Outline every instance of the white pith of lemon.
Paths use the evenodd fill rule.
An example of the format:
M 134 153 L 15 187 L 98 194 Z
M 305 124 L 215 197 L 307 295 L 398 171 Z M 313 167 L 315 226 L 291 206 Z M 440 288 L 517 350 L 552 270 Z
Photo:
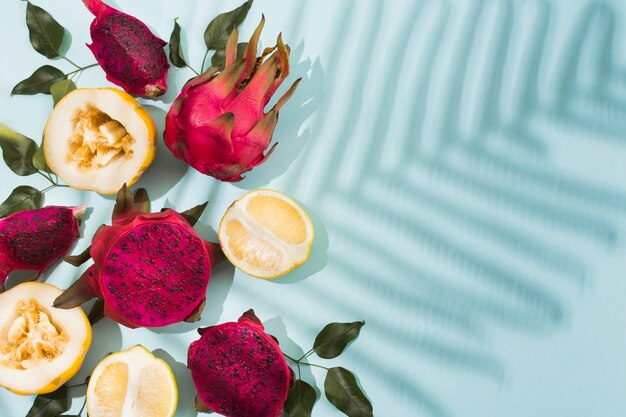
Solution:
M 82 364 L 91 342 L 91 327 L 81 307 L 66 310 L 52 307 L 54 300 L 63 292 L 53 285 L 28 281 L 0 294 L 0 385 L 17 394 L 42 394 L 54 391 L 77 373 Z
M 148 112 L 131 96 L 123 91 L 113 88 L 82 88 L 70 92 L 55 106 L 44 130 L 43 148 L 46 161 L 51 170 L 73 188 L 91 190 L 104 194 L 116 193 L 125 183 L 129 186 L 135 182 L 143 172 L 153 161 L 156 148 L 156 127 Z
M 222 218 L 218 233 L 219 242 L 225 255 L 235 267 L 252 276 L 265 279 L 274 279 L 287 273 L 304 263 L 308 259 L 314 236 L 313 224 L 305 211 L 292 199 L 277 191 L 266 189 L 252 191 L 245 195 L 231 205 Z
M 157 358 L 144 347 L 137 345 L 127 350 L 111 354 L 102 360 L 95 368 L 90 379 L 87 390 L 87 409 L 89 417 L 172 417 L 176 410 L 178 398 L 178 391 L 175 378 L 170 367 L 162 360 Z

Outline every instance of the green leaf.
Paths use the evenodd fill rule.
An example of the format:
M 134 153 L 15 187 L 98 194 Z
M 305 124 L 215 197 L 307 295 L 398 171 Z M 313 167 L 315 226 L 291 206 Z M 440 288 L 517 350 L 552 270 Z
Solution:
M 92 307 L 88 316 L 89 323 L 93 326 L 105 316 L 104 311 L 104 299 L 98 299 L 94 304 Z
M 47 12 L 43 9 L 28 2 L 26 13 L 26 21 L 29 31 L 29 36 L 31 44 L 36 51 L 50 59 L 59 56 L 59 49 L 63 40 L 65 29 Z
M 16 132 L 4 125 L 0 124 L 0 147 L 2 150 L 4 160 L 6 164 L 12 171 L 21 176 L 28 176 L 39 171 L 33 164 L 33 158 L 37 149 L 37 144 L 31 139 Z
M 146 189 L 142 188 L 138 188 L 133 194 L 133 203 L 134 209 L 140 212 L 145 213 L 150 213 L 151 209 L 151 204 L 149 196 Z
M 58 389 L 51 393 L 37 396 L 33 405 L 26 416 L 27 417 L 56 417 L 69 409 L 68 392 L 67 386 L 63 385 Z
M 37 147 L 32 159 L 33 166 L 40 171 L 47 172 L 51 172 L 51 171 L 47 165 L 43 149 L 43 146 L 39 147 Z
M 340 355 L 346 347 L 348 343 L 354 340 L 359 336 L 360 330 L 365 323 L 363 320 L 358 322 L 346 323 L 331 323 L 325 326 L 317 336 L 314 343 L 313 349 L 318 356 L 325 359 L 331 359 Z
M 29 186 L 19 186 L 14 189 L 10 195 L 0 206 L 0 219 L 16 212 L 38 208 L 41 208 L 43 203 L 43 194 L 38 190 Z
M 32 75 L 18 83 L 12 90 L 11 95 L 32 95 L 40 93 L 43 94 L 50 94 L 50 89 L 57 81 L 65 79 L 66 75 L 61 70 L 49 65 L 44 65 L 36 70 Z
M 192 208 L 180 213 L 191 226 L 195 225 L 203 213 L 209 202 L 204 203 L 196 206 Z
M 66 95 L 77 88 L 73 81 L 68 79 L 64 79 L 56 82 L 50 87 L 50 94 L 52 95 L 54 102 L 54 106 Z
M 67 255 L 63 257 L 64 261 L 72 265 L 77 267 L 83 264 L 91 258 L 90 249 L 91 251 L 91 246 L 87 247 L 84 251 L 77 255 Z
M 225 49 L 221 49 L 216 51 L 212 57 L 211 62 L 211 66 L 216 67 L 223 69 L 225 62 L 226 54 Z M 247 42 L 243 43 L 239 43 L 237 47 L 237 59 L 241 59 L 245 52 L 246 48 L 248 44 Z
M 169 42 L 169 56 L 171 63 L 175 66 L 179 68 L 183 68 L 187 66 L 187 64 L 180 46 L 180 37 L 181 27 L 174 19 L 174 28 L 171 34 Z
M 204 38 L 207 48 L 211 50 L 216 50 L 223 49 L 226 45 L 227 40 L 234 27 L 240 25 L 247 15 L 252 5 L 253 0 L 248 0 L 240 6 L 231 11 L 220 14 L 209 23 L 204 33 Z
M 314 388 L 304 381 L 299 379 L 295 383 L 293 387 L 289 390 L 287 398 L 284 404 L 284 409 L 290 417 L 311 417 L 312 410 L 317 399 L 317 394 Z
M 372 405 L 363 392 L 359 387 L 355 377 L 351 372 L 341 367 L 329 368 L 324 384 L 325 393 L 328 400 L 338 409 L 350 417 L 373 417 L 373 412 Z

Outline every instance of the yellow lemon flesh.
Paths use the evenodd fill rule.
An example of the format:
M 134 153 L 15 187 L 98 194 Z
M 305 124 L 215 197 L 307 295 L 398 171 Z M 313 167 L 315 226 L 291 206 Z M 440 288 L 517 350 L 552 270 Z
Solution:
M 247 274 L 264 279 L 272 279 L 283 275 L 301 265 L 308 259 L 314 236 L 313 224 L 305 211 L 294 201 L 282 193 L 272 190 L 263 189 L 250 192 L 232 204 L 224 215 L 219 226 L 218 236 L 223 252 L 233 265 Z
M 156 127 L 148 112 L 131 96 L 123 91 L 113 88 L 85 88 L 72 91 L 56 105 L 47 123 L 44 131 L 43 148 L 46 162 L 50 169 L 72 187 L 78 189 L 92 190 L 104 194 L 116 193 L 125 183 L 129 186 L 135 182 L 143 172 L 153 161 L 156 148 Z
M 126 350 L 109 355 L 98 364 L 93 372 L 88 385 L 87 394 L 87 409 L 89 417 L 172 417 L 177 409 L 178 393 L 176 382 L 171 369 L 163 360 L 157 358 L 142 346 L 138 345 Z
M 54 300 L 63 292 L 53 285 L 34 282 L 20 284 L 0 295 L 0 385 L 17 394 L 42 394 L 54 391 L 77 373 L 82 364 L 91 342 L 91 327 L 81 307 L 67 310 L 52 307 Z

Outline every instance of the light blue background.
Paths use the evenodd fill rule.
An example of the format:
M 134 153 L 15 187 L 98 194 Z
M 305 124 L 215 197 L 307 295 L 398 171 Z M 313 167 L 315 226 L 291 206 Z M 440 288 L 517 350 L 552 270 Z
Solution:
M 154 210 L 166 205 L 181 209 L 209 200 L 209 208 L 196 228 L 203 237 L 213 238 L 221 215 L 233 200 L 252 188 L 269 187 L 289 193 L 306 207 L 315 222 L 317 237 L 309 263 L 275 283 L 256 280 L 221 264 L 212 277 L 202 326 L 232 320 L 252 306 L 291 356 L 307 350 L 325 322 L 367 320 L 361 336 L 341 357 L 328 363 L 354 370 L 373 403 L 376 417 L 610 417 L 626 415 L 626 183 L 626 32 L 625 1 L 556 0 L 551 1 L 257 0 L 240 32 L 247 39 L 263 12 L 267 21 L 261 42 L 268 47 L 280 31 L 292 48 L 292 78 L 305 77 L 294 98 L 285 106 L 274 138 L 281 143 L 270 160 L 238 184 L 223 184 L 187 168 L 160 145 L 157 159 L 137 185 L 149 188 Z M 5 0 L 0 18 L 0 121 L 38 141 L 52 105 L 48 96 L 9 96 L 12 86 L 48 61 L 31 49 L 24 20 L 25 2 Z M 187 345 L 198 336 L 187 323 L 160 330 L 127 330 L 107 320 L 95 326 L 93 346 L 76 381 L 81 382 L 103 355 L 140 342 L 172 364 L 181 389 L 178 416 L 193 416 L 193 388 L 185 366 Z M 239 1 L 117 0 L 116 6 L 142 19 L 167 41 L 176 16 L 184 29 L 186 57 L 197 68 L 203 56 L 202 34 L 206 23 L 219 12 L 232 9 Z M 91 17 L 79 0 L 36 1 L 72 32 L 66 55 L 83 66 L 95 61 L 86 45 Z M 91 193 L 56 189 L 46 195 L 46 204 L 84 204 L 94 208 L 74 252 L 83 251 L 98 225 L 109 221 L 113 200 Z M 162 130 L 164 114 L 191 71 L 171 68 L 169 91 L 162 101 L 144 101 Z M 33 399 L 0 391 L 0 416 L 24 416 Z M 38 177 L 19 178 L 0 165 L 2 199 L 19 183 L 45 187 Z M 61 263 L 46 275 L 49 282 L 66 287 L 83 271 Z M 80 76 L 79 87 L 107 85 L 102 70 L 94 67 Z M 322 398 L 313 416 L 341 416 Z M 304 372 L 322 388 L 324 375 L 316 369 Z M 55 65 L 70 72 L 70 65 L 57 59 Z M 83 400 L 76 399 L 71 410 L 78 411 Z

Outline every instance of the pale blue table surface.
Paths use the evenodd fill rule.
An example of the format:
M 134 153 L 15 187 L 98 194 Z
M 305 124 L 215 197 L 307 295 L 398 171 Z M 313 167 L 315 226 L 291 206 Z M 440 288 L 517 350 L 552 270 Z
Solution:
M 308 349 L 325 322 L 366 320 L 360 339 L 330 365 L 347 367 L 357 373 L 379 417 L 617 417 L 626 415 L 626 52 L 626 2 L 579 0 L 527 1 L 422 0 L 257 0 L 239 33 L 246 39 L 264 12 L 263 46 L 272 45 L 279 31 L 292 47 L 292 79 L 305 77 L 299 89 L 284 108 L 274 139 L 281 142 L 271 159 L 238 184 L 219 183 L 192 170 L 173 158 L 160 141 L 156 161 L 136 185 L 148 188 L 155 210 L 166 204 L 182 210 L 209 199 L 209 207 L 196 228 L 204 238 L 213 238 L 221 215 L 233 200 L 252 188 L 269 187 L 289 193 L 306 207 L 315 222 L 317 237 L 309 263 L 275 283 L 256 280 L 223 264 L 214 271 L 201 326 L 233 320 L 252 306 L 289 355 Z M 49 96 L 9 96 L 13 85 L 49 61 L 29 47 L 24 1 L 6 0 L 0 15 L 0 121 L 39 141 L 52 104 Z M 194 416 L 192 382 L 185 366 L 187 345 L 197 337 L 194 325 L 182 324 L 159 330 L 128 330 L 106 319 L 95 326 L 93 346 L 76 381 L 82 381 L 104 354 L 141 343 L 172 364 L 181 390 L 178 417 Z M 203 28 L 218 12 L 233 9 L 240 1 L 117 0 L 115 5 L 147 22 L 163 39 L 169 39 L 175 16 L 183 27 L 185 52 L 196 67 L 203 58 Z M 36 0 L 72 33 L 67 55 L 84 66 L 95 61 L 86 45 L 91 17 L 79 0 Z M 83 204 L 93 207 L 74 252 L 83 251 L 98 225 L 109 221 L 113 199 L 88 192 L 55 189 L 46 195 L 46 204 Z M 157 102 L 144 100 L 162 131 L 165 113 L 191 71 L 172 68 L 167 95 Z M 0 390 L 0 417 L 23 417 L 33 400 Z M 38 177 L 19 178 L 0 164 L 1 200 L 18 184 L 46 186 Z M 65 288 L 84 270 L 60 263 L 46 275 L 47 281 Z M 108 85 L 99 67 L 80 76 L 79 87 Z M 342 415 L 322 398 L 313 413 L 317 417 Z M 307 368 L 304 376 L 322 388 L 324 374 Z M 77 390 L 72 412 L 80 409 L 82 391 Z M 52 64 L 69 71 L 68 63 L 56 59 Z

